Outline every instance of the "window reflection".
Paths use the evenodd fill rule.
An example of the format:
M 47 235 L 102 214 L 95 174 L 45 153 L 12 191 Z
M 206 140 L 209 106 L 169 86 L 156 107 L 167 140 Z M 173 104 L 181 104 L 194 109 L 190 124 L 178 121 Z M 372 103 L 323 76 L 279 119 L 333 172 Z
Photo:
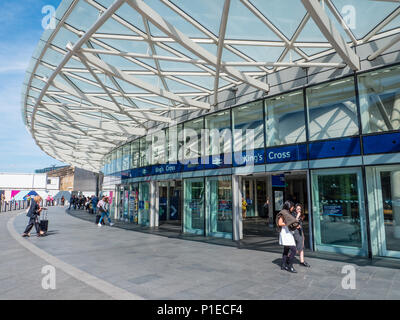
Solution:
M 304 103 L 303 95 L 302 91 L 297 91 L 289 94 L 282 95 L 265 100 L 266 116 L 266 120 L 267 146 L 272 146 L 304 142 L 306 139 L 305 126 Z
M 237 152 L 248 150 L 256 149 L 264 147 L 264 137 L 263 114 L 262 105 L 263 107 L 263 101 L 258 101 L 256 102 L 250 103 L 243 106 L 237 107 L 232 110 L 233 133 L 234 139 L 234 151 Z M 254 134 L 254 143 L 251 138 L 251 135 L 247 135 L 246 139 L 246 132 L 249 130 L 253 130 Z
M 359 132 L 358 128 L 357 109 L 355 94 L 354 78 L 343 79 L 325 84 L 315 86 L 307 89 L 306 92 L 308 109 L 309 123 L 309 132 L 310 140 L 320 140 L 355 135 Z
M 388 68 L 367 73 L 359 76 L 359 85 L 360 105 L 363 130 L 363 133 L 381 132 L 400 129 L 400 66 Z

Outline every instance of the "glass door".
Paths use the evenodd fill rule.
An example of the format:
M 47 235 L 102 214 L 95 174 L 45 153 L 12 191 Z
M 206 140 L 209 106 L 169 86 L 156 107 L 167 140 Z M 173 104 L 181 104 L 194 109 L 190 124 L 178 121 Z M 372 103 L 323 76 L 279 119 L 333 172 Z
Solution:
M 233 226 L 232 215 L 232 193 L 231 176 L 220 176 L 218 177 L 211 177 L 207 178 L 207 197 L 206 195 L 207 203 L 206 208 L 207 236 L 212 236 L 232 239 L 232 230 Z
M 202 235 L 204 235 L 205 220 L 204 213 L 204 178 L 195 178 L 193 179 L 184 179 L 184 233 L 192 233 Z
M 170 181 L 169 190 L 169 197 L 168 216 L 169 220 L 178 221 L 178 223 L 181 219 L 181 206 L 182 208 L 181 202 L 182 184 L 181 180 L 177 180 L 173 181 Z
M 400 258 L 400 166 L 389 166 L 371 167 L 366 169 L 367 179 L 367 187 L 369 202 L 370 227 L 371 235 L 372 251 L 373 255 L 386 256 L 391 257 Z
M 347 168 L 345 169 L 340 169 L 318 170 L 312 171 L 312 184 L 314 228 L 314 238 L 316 249 L 320 251 L 325 251 L 356 255 L 367 255 L 367 245 L 365 217 L 362 181 L 362 173 L 360 168 Z
M 254 186 L 255 184 L 255 180 L 253 179 L 247 179 L 243 180 L 243 189 L 244 187 L 243 193 L 245 196 L 245 204 L 243 201 L 243 211 L 244 211 L 242 215 L 244 219 L 250 217 L 254 217 L 255 215 L 255 190 Z
M 129 205 L 129 222 L 137 224 L 138 222 L 138 210 L 139 198 L 138 200 L 139 195 L 139 191 L 138 184 L 133 184 L 130 186 Z
M 257 207 L 256 216 L 262 217 L 263 218 L 267 218 L 268 214 L 265 204 L 267 201 L 267 187 L 266 180 L 256 180 L 256 189 Z
M 170 182 L 159 182 L 159 221 L 160 225 L 163 221 L 169 220 L 168 213 L 168 183 Z
M 119 187 L 118 185 L 118 219 L 122 221 L 123 220 L 124 208 L 124 201 L 123 203 L 124 197 L 124 188 L 121 184 Z
M 139 216 L 138 223 L 141 225 L 145 226 L 149 226 L 150 224 L 150 188 L 149 183 L 145 182 L 139 184 Z
M 123 218 L 124 222 L 129 222 L 129 187 L 127 186 L 125 186 L 123 190 Z

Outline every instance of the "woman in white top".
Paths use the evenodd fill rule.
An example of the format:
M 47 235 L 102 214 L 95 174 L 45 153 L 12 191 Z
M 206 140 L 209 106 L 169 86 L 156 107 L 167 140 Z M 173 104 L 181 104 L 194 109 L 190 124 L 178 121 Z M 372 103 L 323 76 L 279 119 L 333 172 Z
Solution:
M 283 252 L 281 269 L 294 273 L 297 273 L 293 266 L 293 260 L 296 254 L 296 243 L 292 231 L 290 231 L 283 218 L 283 214 L 279 218 L 277 223 L 280 228 L 279 240 L 279 244 L 284 246 L 284 250 Z M 294 203 L 290 201 L 286 201 L 283 206 L 282 211 L 285 210 L 291 213 L 294 209 Z

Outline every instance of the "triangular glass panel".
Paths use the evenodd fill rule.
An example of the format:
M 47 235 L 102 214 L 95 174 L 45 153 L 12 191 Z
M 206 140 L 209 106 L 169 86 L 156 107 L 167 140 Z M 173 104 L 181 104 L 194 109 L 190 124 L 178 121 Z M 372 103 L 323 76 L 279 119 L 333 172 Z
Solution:
M 325 51 L 330 50 L 330 48 L 311 48 L 303 47 L 301 48 L 300 48 L 306 55 L 311 56 L 321 53 Z
M 126 82 L 119 79 L 115 79 L 116 81 L 120 86 L 124 92 L 125 93 L 129 94 L 130 93 L 144 93 L 148 92 L 140 88 Z
M 224 4 L 224 0 L 211 0 L 193 1 L 179 0 L 175 0 L 174 3 L 203 26 L 213 33 L 214 35 L 218 36 L 220 27 L 220 23 L 222 15 Z
M 147 0 L 146 3 L 148 5 L 154 10 L 161 15 L 163 19 L 164 19 L 179 30 L 179 31 L 183 33 L 189 37 L 205 37 L 205 34 L 198 29 L 189 22 L 172 10 L 163 4 L 158 0 Z M 165 36 L 165 33 L 161 31 L 153 25 L 150 26 L 151 34 L 154 36 Z M 192 16 L 193 12 L 188 13 Z M 179 1 L 177 3 L 179 6 Z M 199 6 L 199 4 L 196 5 Z
M 307 22 L 303 29 L 300 33 L 296 40 L 296 41 L 301 42 L 328 42 L 327 40 L 320 30 L 311 17 L 310 17 Z
M 230 7 L 226 31 L 225 38 L 226 39 L 260 40 L 275 41 L 281 41 L 281 39 L 269 28 L 261 21 L 246 7 L 238 0 L 233 0 Z
M 74 44 L 78 42 L 79 38 L 76 34 L 62 27 L 58 32 L 52 41 L 52 44 L 64 50 L 66 50 L 66 46 L 70 41 L 73 45 Z
M 343 18 L 346 23 L 354 33 L 357 39 L 360 39 L 370 32 L 371 30 L 383 20 L 393 11 L 399 6 L 398 2 L 362 0 L 331 0 Z
M 277 47 L 255 46 L 235 46 L 233 47 L 237 49 L 252 59 L 256 61 L 263 62 L 275 62 L 280 56 L 284 49 L 283 47 Z
M 100 15 L 100 11 L 94 7 L 83 0 L 80 0 L 68 17 L 65 22 L 79 30 L 85 31 L 89 30 L 92 25 L 96 22 Z
M 289 39 L 291 39 L 295 32 L 302 19 L 306 13 L 306 11 L 304 7 L 300 1 L 293 1 L 271 0 L 266 1 L 264 0 L 252 0 L 251 3 L 278 29 Z M 254 17 L 255 20 L 259 18 Z
M 125 35 L 137 35 L 137 33 L 113 19 L 108 19 L 96 32 L 96 34 L 106 34 Z
M 179 93 L 198 92 L 203 92 L 196 88 L 194 88 L 192 87 L 170 79 L 166 79 L 166 82 L 170 91 L 175 93 Z
M 396 29 L 400 27 L 400 15 L 398 16 L 385 26 L 381 31 L 382 32 L 390 31 L 391 30 L 396 28 Z
M 146 33 L 144 25 L 142 16 L 129 5 L 125 3 L 116 11 L 116 15 L 117 15 L 126 21 L 130 24 L 139 29 L 144 33 Z
M 121 70 L 149 70 L 141 66 L 130 60 L 120 56 L 115 55 L 111 55 L 101 54 L 100 57 L 103 61 Z

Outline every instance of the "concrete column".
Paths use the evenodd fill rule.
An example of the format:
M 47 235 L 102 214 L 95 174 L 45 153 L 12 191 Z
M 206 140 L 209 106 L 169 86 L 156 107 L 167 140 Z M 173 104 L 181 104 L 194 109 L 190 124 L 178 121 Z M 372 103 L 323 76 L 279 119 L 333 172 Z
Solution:
M 171 183 L 172 182 L 168 182 L 167 185 L 167 205 L 166 220 L 169 221 L 170 219 L 170 214 L 171 214 L 170 210 L 170 206 L 171 202 L 170 200 L 171 194 L 170 196 L 171 185 L 170 187 Z
M 400 239 L 400 171 L 395 171 L 391 172 L 391 183 L 392 205 L 393 213 L 394 229 L 394 236 L 396 239 Z
M 274 200 L 272 188 L 272 175 L 268 175 L 267 178 L 267 195 L 269 199 L 268 213 L 269 223 L 269 227 L 271 227 L 271 229 L 274 225 L 273 216 L 273 212 Z
M 158 185 L 157 181 L 156 181 L 151 180 L 149 184 L 150 184 L 150 215 L 149 219 L 150 227 L 158 227 L 159 223 L 159 203 L 158 190 L 157 185 Z
M 242 199 L 242 189 L 241 187 L 242 181 L 241 177 L 236 175 L 232 175 L 232 209 L 233 231 L 233 240 L 236 241 L 243 239 L 242 213 L 242 205 L 241 207 Z

